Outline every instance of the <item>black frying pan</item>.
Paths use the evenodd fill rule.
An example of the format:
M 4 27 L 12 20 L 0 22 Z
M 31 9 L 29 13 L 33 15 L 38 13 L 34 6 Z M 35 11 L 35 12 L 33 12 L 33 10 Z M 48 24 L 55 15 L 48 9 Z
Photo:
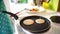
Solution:
M 20 21 L 20 25 L 25 29 L 33 33 L 42 33 L 48 31 L 50 28 L 50 21 L 47 19 L 41 16 L 28 16 L 24 18 Z M 34 20 L 34 23 L 34 24 L 28 26 L 23 23 L 24 19 L 25 21 L 26 19 L 30 19 Z M 37 24 L 35 21 L 37 19 L 39 19 L 40 18 L 45 20 L 45 23 L 43 24 Z
M 31 32 L 34 33 L 42 33 L 48 31 L 50 29 L 50 25 L 51 25 L 49 20 L 47 18 L 40 16 L 28 16 L 24 18 L 20 21 L 20 26 L 21 24 L 22 28 L 26 29 L 26 30 Z M 28 26 L 23 23 L 24 19 L 25 21 L 26 19 L 30 19 L 34 20 L 34 23 L 34 24 Z M 45 23 L 41 24 L 37 24 L 35 21 L 37 19 L 39 19 L 40 18 L 45 20 Z M 17 15 L 10 12 L 4 11 L 1 12 L 6 13 L 13 16 L 17 21 L 18 17 Z

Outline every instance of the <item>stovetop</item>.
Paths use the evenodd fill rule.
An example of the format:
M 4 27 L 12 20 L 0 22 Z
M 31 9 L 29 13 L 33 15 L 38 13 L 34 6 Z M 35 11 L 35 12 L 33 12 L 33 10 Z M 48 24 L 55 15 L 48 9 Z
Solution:
M 60 24 L 52 23 L 50 30 L 42 34 L 60 34 Z M 21 26 L 17 25 L 17 29 L 19 34 L 26 34 L 24 33 L 26 32 L 22 31 Z
M 60 24 L 55 23 L 51 22 L 51 26 L 50 30 L 42 34 L 60 34 Z M 18 34 L 26 34 L 22 29 L 20 25 L 16 24 L 16 29 L 17 27 Z M 47 17 L 50 17 L 50 15 L 48 16 L 44 15 Z M 57 15 L 56 13 L 53 15 Z M 58 14 L 59 16 L 60 15 L 59 12 Z M 52 15 L 54 14 L 50 14 Z

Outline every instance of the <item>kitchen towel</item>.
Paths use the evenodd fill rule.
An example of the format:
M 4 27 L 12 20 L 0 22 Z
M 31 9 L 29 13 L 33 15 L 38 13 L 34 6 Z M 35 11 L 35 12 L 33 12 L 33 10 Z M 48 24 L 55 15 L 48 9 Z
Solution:
M 0 0 L 0 34 L 13 34 L 14 32 L 13 26 L 9 16 L 6 14 L 1 12 L 1 11 L 5 11 L 6 9 L 5 5 L 4 4 L 3 0 Z

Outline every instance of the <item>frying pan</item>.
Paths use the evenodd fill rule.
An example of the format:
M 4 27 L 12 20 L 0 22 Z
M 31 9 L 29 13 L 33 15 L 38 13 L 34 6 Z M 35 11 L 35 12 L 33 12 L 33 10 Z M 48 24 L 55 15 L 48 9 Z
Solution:
M 29 16 L 25 17 L 22 19 L 21 19 L 20 23 L 21 27 L 25 29 L 30 32 L 35 33 L 40 33 L 47 32 L 50 28 L 51 26 L 49 25 L 51 25 L 49 20 L 47 18 L 40 16 L 34 15 L 36 16 L 32 15 L 34 16 Z M 26 25 L 22 22 L 27 19 L 32 19 L 33 21 L 34 19 L 34 24 L 30 25 Z M 1 12 L 8 14 L 12 16 L 13 16 L 17 21 L 18 17 L 17 15 L 10 12 L 4 11 Z M 42 24 L 38 24 L 35 22 L 36 19 L 40 19 L 38 18 L 43 19 L 46 21 Z
M 36 16 L 32 15 L 34 16 L 28 16 L 24 18 L 20 21 L 20 25 L 25 29 L 33 33 L 42 33 L 48 31 L 50 28 L 50 21 L 47 19 L 41 16 Z M 23 23 L 24 19 L 25 21 L 26 19 L 30 19 L 34 20 L 34 23 L 34 24 L 28 26 Z M 43 24 L 37 24 L 35 21 L 37 19 L 44 19 L 45 21 L 45 23 Z

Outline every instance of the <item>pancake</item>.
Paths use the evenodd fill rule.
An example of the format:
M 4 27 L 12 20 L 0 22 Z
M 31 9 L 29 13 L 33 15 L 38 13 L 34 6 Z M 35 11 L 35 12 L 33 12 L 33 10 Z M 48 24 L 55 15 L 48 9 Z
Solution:
M 45 23 L 45 20 L 43 19 L 36 19 L 36 21 L 35 22 L 39 24 L 41 24 Z
M 31 25 L 35 22 L 31 19 L 27 19 L 22 22 L 26 25 Z

